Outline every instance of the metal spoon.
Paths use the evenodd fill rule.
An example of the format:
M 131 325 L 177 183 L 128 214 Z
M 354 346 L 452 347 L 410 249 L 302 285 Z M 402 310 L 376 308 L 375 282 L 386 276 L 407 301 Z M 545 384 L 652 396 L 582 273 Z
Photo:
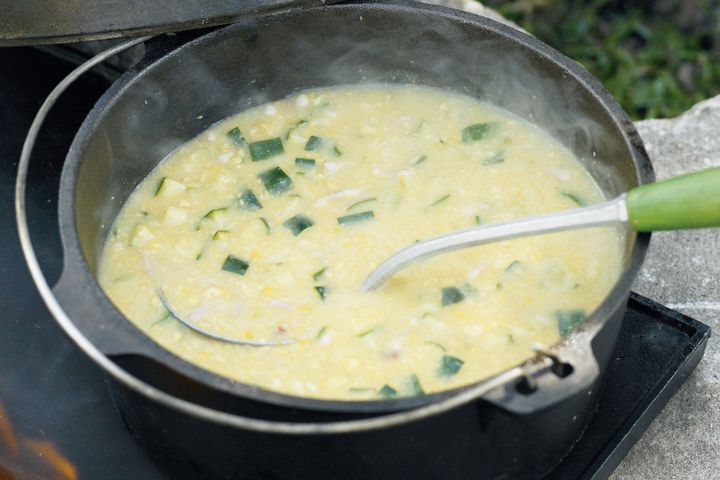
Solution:
M 162 290 L 157 289 L 158 296 L 162 304 L 167 310 L 173 318 L 192 330 L 197 333 L 215 340 L 240 345 L 257 347 L 270 346 L 275 346 L 288 345 L 296 342 L 292 339 L 281 340 L 275 341 L 253 341 L 245 340 L 218 334 L 204 329 L 191 322 L 186 320 L 179 315 L 168 302 Z
M 367 278 L 362 287 L 362 292 L 368 292 L 378 287 L 394 274 L 414 263 L 442 253 L 489 243 L 533 235 L 601 226 L 626 225 L 638 232 L 712 227 L 720 226 L 720 166 L 706 170 L 635 188 L 611 201 L 587 207 L 472 228 L 441 235 L 411 245 L 399 251 L 380 264 Z
M 157 281 L 155 273 L 154 262 L 149 254 L 145 254 L 143 258 L 145 264 L 144 269 L 156 285 L 156 292 L 161 303 L 173 318 L 191 330 L 199 334 L 214 340 L 239 345 L 257 347 L 276 346 L 289 345 L 295 343 L 295 339 L 288 339 L 273 341 L 253 341 L 226 336 L 206 330 L 192 322 L 185 319 L 178 313 L 168 301 L 163 291 L 157 286 L 159 282 Z

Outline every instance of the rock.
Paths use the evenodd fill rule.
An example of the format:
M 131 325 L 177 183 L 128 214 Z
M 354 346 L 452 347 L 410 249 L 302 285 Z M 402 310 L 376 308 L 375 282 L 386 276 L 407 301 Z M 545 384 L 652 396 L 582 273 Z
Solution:
M 720 478 L 720 345 L 716 337 L 710 339 L 704 358 L 688 381 L 670 401 L 662 413 L 651 425 L 612 476 L 613 480 L 677 479 L 694 480 Z M 637 292 L 710 325 L 714 332 L 720 332 L 720 229 L 653 233 L 649 254 L 634 288 Z M 720 165 L 720 95 L 697 104 L 685 114 L 673 119 L 640 121 L 636 124 L 650 156 L 658 179 L 669 177 Z
M 465 11 L 471 13 L 483 16 L 510 26 L 526 33 L 528 33 L 515 23 L 507 19 L 494 10 L 484 6 L 480 2 L 473 0 L 419 0 L 423 3 L 432 4 Z
M 715 337 L 710 339 L 705 355 L 694 373 L 652 424 L 612 475 L 611 480 L 703 480 L 720 478 L 720 349 L 719 340 Z M 720 332 L 720 229 L 654 233 L 649 253 L 633 289 L 639 293 L 710 325 L 714 332 Z M 674 119 L 649 120 L 636 123 L 650 156 L 658 179 L 666 178 L 720 165 L 720 95 L 696 105 L 686 113 Z M 425 0 L 425 2 L 464 10 L 497 20 L 519 29 L 517 25 L 503 18 L 496 12 L 472 0 Z

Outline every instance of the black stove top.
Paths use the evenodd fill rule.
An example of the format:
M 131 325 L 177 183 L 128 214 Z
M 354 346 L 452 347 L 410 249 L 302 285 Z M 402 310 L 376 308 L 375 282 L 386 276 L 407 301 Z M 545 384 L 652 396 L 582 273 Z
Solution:
M 101 370 L 73 345 L 50 315 L 36 291 L 23 260 L 15 228 L 13 194 L 17 162 L 24 137 L 35 112 L 50 89 L 74 67 L 64 49 L 24 48 L 0 49 L 0 152 L 0 301 L 0 441 L 0 479 L 31 478 L 69 478 L 74 469 L 80 479 L 126 479 L 132 477 L 148 480 L 168 478 L 136 443 L 125 428 L 104 384 L 107 380 Z M 548 478 L 553 480 L 606 478 L 699 362 L 710 334 L 708 326 L 633 294 L 598 410 L 586 433 L 565 461 Z M 61 98 L 49 117 L 36 145 L 29 177 L 28 212 L 32 237 L 45 239 L 36 243 L 39 260 L 51 284 L 60 272 L 62 262 L 58 231 L 55 225 L 57 189 L 62 162 L 78 125 L 118 71 L 107 68 L 86 75 Z M 52 462 L 55 450 L 71 463 Z

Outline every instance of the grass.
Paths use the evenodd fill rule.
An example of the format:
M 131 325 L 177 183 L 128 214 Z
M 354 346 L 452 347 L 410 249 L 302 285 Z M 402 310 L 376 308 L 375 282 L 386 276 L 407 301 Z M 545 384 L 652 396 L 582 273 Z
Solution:
M 691 26 L 679 24 L 677 12 L 657 13 L 651 2 L 623 2 L 615 0 L 592 0 L 588 1 L 568 0 L 491 0 L 484 3 L 520 25 L 534 35 L 580 63 L 601 80 L 634 120 L 673 117 L 685 111 L 695 103 L 720 93 L 720 32 L 717 26 L 717 10 L 710 7 L 712 0 L 695 0 L 696 8 L 705 10 Z

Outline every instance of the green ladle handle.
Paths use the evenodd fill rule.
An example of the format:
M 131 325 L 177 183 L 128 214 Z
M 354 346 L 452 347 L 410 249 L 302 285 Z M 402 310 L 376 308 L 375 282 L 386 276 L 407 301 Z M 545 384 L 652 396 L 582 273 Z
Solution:
M 712 227 L 720 226 L 720 166 L 702 171 L 638 187 L 629 192 L 626 200 L 630 225 L 635 231 L 642 232 Z

